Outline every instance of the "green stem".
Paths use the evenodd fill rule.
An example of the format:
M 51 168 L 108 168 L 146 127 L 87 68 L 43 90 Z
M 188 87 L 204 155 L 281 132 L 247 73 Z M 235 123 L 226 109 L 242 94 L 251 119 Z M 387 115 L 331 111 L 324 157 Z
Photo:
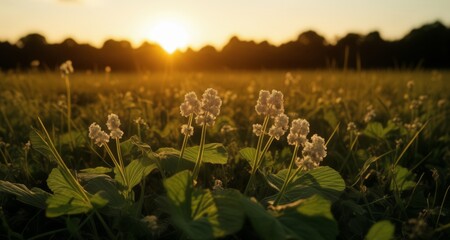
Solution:
M 190 136 L 187 133 L 184 137 L 180 153 L 179 159 L 177 163 L 177 171 L 178 171 L 181 164 L 182 159 L 184 155 L 185 150 L 188 140 Z M 193 118 L 193 114 L 191 113 L 189 116 L 188 125 L 188 129 L 192 124 Z
M 67 96 L 67 121 L 69 137 L 69 141 L 71 150 L 73 150 L 74 144 L 73 145 L 73 140 L 71 132 L 71 114 L 72 116 L 71 109 L 71 94 L 69 77 L 67 75 L 64 77 L 65 81 Z
M 194 168 L 193 175 L 193 180 L 195 181 L 197 179 L 200 169 L 202 162 L 203 153 L 204 149 L 206 133 L 206 123 L 204 123 L 202 127 L 202 131 L 201 136 L 199 150 L 197 160 Z
M 248 191 L 249 193 L 250 188 L 253 184 L 253 183 L 257 169 L 258 169 L 258 161 L 260 154 L 260 150 L 262 146 L 264 135 L 266 131 L 267 125 L 269 120 L 269 116 L 266 116 L 263 123 L 262 128 L 262 132 L 258 139 L 258 141 L 255 155 L 254 155 L 252 168 L 251 170 L 251 174 L 248 182 L 244 191 L 244 195 L 247 195 Z
M 129 181 L 125 168 L 125 166 L 121 152 L 120 146 L 120 142 L 119 138 L 116 138 L 116 148 L 119 161 L 120 167 L 122 170 L 124 177 L 124 181 L 127 187 L 129 185 Z
M 297 156 L 297 153 L 299 149 L 299 145 L 297 144 L 296 143 L 289 167 L 287 175 L 281 189 L 274 202 L 273 206 L 277 206 L 279 203 L 286 190 L 289 183 L 291 179 L 291 177 L 290 175 Z M 298 169 L 300 169 L 299 167 Z
M 128 186 L 127 181 L 125 177 L 125 174 L 123 170 L 114 156 L 111 150 L 107 144 L 103 144 L 103 145 L 107 151 L 107 152 L 112 160 L 115 166 L 118 170 L 124 182 L 126 188 L 128 189 Z

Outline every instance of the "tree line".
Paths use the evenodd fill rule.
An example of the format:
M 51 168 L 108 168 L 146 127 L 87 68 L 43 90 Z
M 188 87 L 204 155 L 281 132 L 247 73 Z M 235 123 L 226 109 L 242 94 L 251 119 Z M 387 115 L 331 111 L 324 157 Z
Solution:
M 377 31 L 364 35 L 350 33 L 339 39 L 333 44 L 327 42 L 325 38 L 313 31 L 307 31 L 300 34 L 296 39 L 277 46 L 265 41 L 257 43 L 253 41 L 245 41 L 233 36 L 224 47 L 219 50 L 211 46 L 205 46 L 197 51 L 190 49 L 183 51 L 177 51 L 171 55 L 167 54 L 159 45 L 146 42 L 134 49 L 128 41 L 107 40 L 100 49 L 87 44 L 79 44 L 72 37 L 57 44 L 48 43 L 43 35 L 33 33 L 21 38 L 17 43 L 0 42 L 0 70 L 25 70 L 31 68 L 48 69 L 52 70 L 57 68 L 59 64 L 69 59 L 73 62 L 76 69 L 103 71 L 107 65 L 114 70 L 132 71 L 163 70 L 170 66 L 178 70 L 265 69 L 322 69 L 326 68 L 345 69 L 406 69 L 429 68 L 450 68 L 450 29 L 440 22 L 434 22 L 412 30 L 401 39 L 390 41 L 385 41 Z

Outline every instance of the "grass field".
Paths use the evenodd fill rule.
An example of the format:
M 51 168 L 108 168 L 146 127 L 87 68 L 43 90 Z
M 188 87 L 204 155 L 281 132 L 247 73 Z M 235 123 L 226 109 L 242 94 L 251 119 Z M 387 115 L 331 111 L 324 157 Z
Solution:
M 290 73 L 274 71 L 248 71 L 149 73 L 113 73 L 78 72 L 63 77 L 57 72 L 0 73 L 0 166 L 1 238 L 19 239 L 23 238 L 128 239 L 152 238 L 171 239 L 177 238 L 276 239 L 292 238 L 297 239 L 389 239 L 447 239 L 450 235 L 450 207 L 448 193 L 450 177 L 450 83 L 450 71 L 373 71 L 355 72 L 325 71 L 294 71 Z M 305 119 L 310 123 L 308 139 L 315 133 L 326 141 L 326 155 L 318 168 L 297 167 L 292 160 L 308 156 L 301 152 L 306 145 L 291 146 L 286 139 L 289 129 L 278 141 L 267 134 L 258 137 L 253 133 L 252 124 L 263 124 L 265 117 L 256 113 L 255 108 L 261 90 L 280 90 L 284 95 L 284 112 L 289 118 L 289 127 L 295 118 Z M 222 102 L 219 114 L 210 128 L 194 125 L 194 134 L 189 138 L 179 132 L 189 119 L 180 115 L 180 107 L 187 92 L 194 91 L 200 99 L 207 88 L 215 88 Z M 114 112 L 120 119 L 123 136 L 99 147 L 88 136 L 90 126 L 94 121 L 106 130 L 107 116 Z M 260 147 L 267 143 L 267 151 Z

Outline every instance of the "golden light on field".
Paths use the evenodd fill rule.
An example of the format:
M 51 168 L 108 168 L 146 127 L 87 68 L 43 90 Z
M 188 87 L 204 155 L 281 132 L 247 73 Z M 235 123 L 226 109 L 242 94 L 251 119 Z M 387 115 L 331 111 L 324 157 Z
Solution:
M 182 24 L 178 22 L 171 20 L 167 20 L 165 21 L 161 21 L 156 24 L 150 31 L 149 38 L 159 44 L 164 50 L 170 54 L 176 50 L 180 48 L 186 47 L 188 44 L 188 35 L 186 29 L 186 27 Z

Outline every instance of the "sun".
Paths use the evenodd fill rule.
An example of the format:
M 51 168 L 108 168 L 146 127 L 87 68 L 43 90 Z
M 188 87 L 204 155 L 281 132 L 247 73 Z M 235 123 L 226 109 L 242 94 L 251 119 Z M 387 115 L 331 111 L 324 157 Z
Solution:
M 181 23 L 174 21 L 160 21 L 152 28 L 149 36 L 151 40 L 157 42 L 167 53 L 172 54 L 176 50 L 180 48 L 186 47 L 188 43 L 188 35 L 185 27 Z

